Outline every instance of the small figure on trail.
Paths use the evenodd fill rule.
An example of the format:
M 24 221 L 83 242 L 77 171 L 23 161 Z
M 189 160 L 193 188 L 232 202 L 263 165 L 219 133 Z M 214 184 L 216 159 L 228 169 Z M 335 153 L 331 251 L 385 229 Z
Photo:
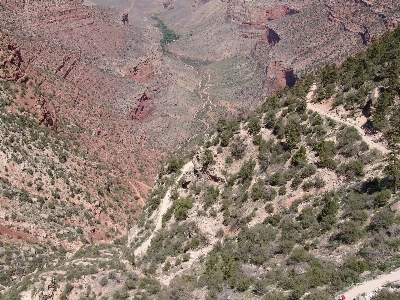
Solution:
M 341 297 L 341 300 L 345 300 L 346 298 L 343 294 Z
M 122 16 L 122 21 L 124 25 L 128 25 L 129 27 L 130 23 L 128 17 L 128 11 L 127 11 L 123 13 Z

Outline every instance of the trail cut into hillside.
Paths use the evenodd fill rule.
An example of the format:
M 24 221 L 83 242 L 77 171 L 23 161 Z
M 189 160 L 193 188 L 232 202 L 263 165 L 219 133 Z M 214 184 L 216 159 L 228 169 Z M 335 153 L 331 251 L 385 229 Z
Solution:
M 397 269 L 389 274 L 383 275 L 375 279 L 368 281 L 365 282 L 352 288 L 345 293 L 346 299 L 352 300 L 356 298 L 358 295 L 365 294 L 373 293 L 378 289 L 379 289 L 388 283 L 394 282 L 400 280 L 400 269 Z
M 171 185 L 171 186 L 166 193 L 161 202 L 159 209 L 155 212 L 153 217 L 155 220 L 156 226 L 154 230 L 148 239 L 144 242 L 134 251 L 134 255 L 137 256 L 142 256 L 147 250 L 150 245 L 151 241 L 157 232 L 161 229 L 162 223 L 162 219 L 163 215 L 167 212 L 168 208 L 172 205 L 171 194 L 171 190 L 173 185 Z M 191 161 L 187 163 L 182 167 L 182 173 L 176 178 L 175 183 L 176 184 L 181 179 L 184 174 L 194 167 L 192 161 Z
M 363 116 L 358 118 L 352 122 L 339 116 L 337 112 L 327 103 L 316 103 L 312 101 L 313 95 L 317 88 L 315 83 L 311 88 L 310 92 L 307 95 L 307 109 L 313 110 L 321 115 L 332 119 L 337 122 L 356 128 L 365 142 L 370 146 L 368 147 L 374 148 L 382 152 L 383 155 L 389 153 L 386 147 L 380 140 L 382 139 L 381 134 L 377 135 L 370 136 L 366 134 L 362 127 L 368 120 Z

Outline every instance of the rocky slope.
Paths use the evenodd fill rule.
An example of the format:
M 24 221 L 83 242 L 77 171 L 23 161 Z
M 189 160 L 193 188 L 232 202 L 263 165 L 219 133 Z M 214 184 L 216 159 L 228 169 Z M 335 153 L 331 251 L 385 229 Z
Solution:
M 387 34 L 382 42 L 373 42 L 373 37 L 397 26 L 398 4 L 390 1 L 283 2 L 265 1 L 114 1 L 116 8 L 96 7 L 88 1 L 7 1 L 0 3 L 1 32 L 0 39 L 1 126 L 0 179 L 0 232 L 1 297 L 5 299 L 145 299 L 149 297 L 162 299 L 253 298 L 327 299 L 350 285 L 397 266 L 398 236 L 397 197 L 390 194 L 395 168 L 388 168 L 388 162 L 396 165 L 396 154 L 393 150 L 398 122 L 398 32 Z M 179 148 L 185 151 L 201 138 L 205 138 L 190 161 L 172 160 L 162 168 L 151 194 L 150 187 L 159 168 L 158 159 Z M 316 77 L 298 75 L 325 63 L 343 61 L 341 68 L 329 64 L 315 73 Z M 368 46 L 369 50 L 353 59 L 344 57 Z M 278 94 L 263 101 L 263 95 L 278 89 Z M 179 41 L 169 27 L 180 33 Z M 159 12 L 158 21 L 149 17 Z M 291 90 L 279 88 L 293 85 Z
M 345 61 L 342 66 L 329 65 L 318 71 L 318 77 L 308 76 L 299 82 L 290 90 L 268 97 L 256 113 L 240 122 L 220 119 L 216 131 L 205 139 L 204 143 L 190 161 L 179 171 L 174 161 L 164 168 L 148 202 L 142 222 L 131 230 L 129 242 L 134 249 L 139 267 L 151 274 L 167 287 L 157 295 L 161 300 L 172 297 L 198 299 L 332 299 L 345 292 L 348 285 L 373 278 L 382 272 L 398 268 L 398 236 L 396 232 L 399 225 L 398 204 L 399 196 L 391 190 L 398 184 L 389 165 L 399 167 L 399 52 L 397 43 L 400 31 L 389 34 L 380 42 L 373 43 L 369 50 Z M 397 299 L 399 286 L 393 283 L 391 293 L 385 289 L 368 295 L 374 299 Z M 364 70 L 361 82 L 357 78 L 360 67 Z M 394 282 L 399 279 L 394 274 L 385 276 Z M 348 294 L 357 296 L 356 289 Z M 363 285 L 357 290 L 361 293 Z M 397 160 L 388 159 L 395 156 Z
M 117 240 L 110 244 L 84 246 L 77 252 L 50 251 L 31 241 L 32 246 L 4 243 L 3 270 L 14 273 L 14 280 L 23 278 L 22 283 L 17 282 L 4 292 L 5 299 L 41 299 L 45 297 L 67 299 L 93 298 L 132 299 L 333 299 L 347 290 L 351 284 L 372 280 L 378 275 L 399 268 L 399 197 L 396 193 L 399 159 L 399 73 L 399 49 L 400 29 L 373 43 L 368 50 L 344 61 L 340 67 L 329 65 L 300 80 L 291 88 L 270 96 L 260 105 L 255 113 L 239 120 L 220 119 L 190 160 L 172 160 L 163 167 L 142 214 L 130 231 L 127 239 Z M 22 210 L 7 220 L 7 234 L 11 235 L 23 225 L 21 220 L 29 210 L 24 203 L 31 202 L 30 207 L 35 209 L 36 201 L 4 180 L 2 184 L 4 198 L 20 200 Z M 372 299 L 396 299 L 399 286 L 393 283 L 390 290 L 382 290 Z M 77 226 L 71 225 L 69 230 L 55 235 L 61 239 L 65 233 L 75 242 L 74 230 Z M 9 269 L 9 262 L 19 262 L 23 269 Z M 77 159 L 68 151 L 68 161 L 59 164 L 73 163 Z M 45 268 L 37 267 L 37 261 L 46 262 Z M 22 233 L 16 233 L 16 240 L 24 240 Z M 112 201 L 105 210 L 115 209 Z M 5 108 L 12 109 L 13 103 L 6 103 Z M 17 142 L 16 137 L 3 146 Z M 67 211 L 74 208 L 66 202 Z

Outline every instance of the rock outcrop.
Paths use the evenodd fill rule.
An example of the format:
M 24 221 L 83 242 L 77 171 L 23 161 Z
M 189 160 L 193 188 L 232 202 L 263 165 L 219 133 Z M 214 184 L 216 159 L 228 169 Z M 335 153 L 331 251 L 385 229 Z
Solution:
M 265 84 L 265 88 L 270 92 L 276 92 L 280 88 L 287 86 L 292 87 L 295 83 L 297 79 L 296 75 L 294 73 L 293 69 L 285 66 L 283 62 L 279 61 L 275 61 L 268 65 L 265 72 L 267 77 L 266 83 Z
M 209 164 L 204 161 L 205 149 L 200 148 L 195 155 L 192 161 L 194 166 L 193 174 L 185 174 L 184 181 L 185 185 L 187 185 L 191 182 L 195 180 L 211 180 L 215 182 L 225 182 L 226 179 L 222 172 L 223 168 L 223 162 L 216 162 L 213 164 Z
M 21 50 L 15 39 L 11 38 L 5 34 L 0 31 L 0 80 L 26 82 L 29 76 L 23 72 L 21 68 L 23 62 L 21 54 Z
M 54 108 L 51 107 L 46 99 L 42 96 L 38 98 L 37 105 L 37 111 L 39 111 L 39 116 L 40 114 L 39 120 L 39 124 L 44 125 L 53 129 L 57 129 L 57 125 L 56 121 Z
M 144 122 L 146 118 L 150 115 L 151 111 L 150 102 L 151 100 L 146 93 L 143 93 L 141 97 L 138 100 L 138 102 L 132 110 L 128 113 L 127 117 L 140 122 Z
M 130 25 L 129 19 L 128 12 L 124 12 L 122 15 L 122 17 L 121 17 L 123 25 Z

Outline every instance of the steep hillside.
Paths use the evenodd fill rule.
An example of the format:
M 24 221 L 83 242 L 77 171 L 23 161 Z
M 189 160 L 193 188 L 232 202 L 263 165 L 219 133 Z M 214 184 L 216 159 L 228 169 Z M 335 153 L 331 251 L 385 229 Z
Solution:
M 92 155 L 81 139 L 82 128 L 76 126 L 69 131 L 60 129 L 59 120 L 55 119 L 47 99 L 52 99 L 54 95 L 43 94 L 39 86 L 24 73 L 21 51 L 16 41 L 4 34 L 0 33 L 0 132 L 0 263 L 1 267 L 0 290 L 7 289 L 16 284 L 20 284 L 24 276 L 53 265 L 71 256 L 77 251 L 93 243 L 100 244 L 117 243 L 126 236 L 133 219 L 137 218 L 145 204 L 144 198 L 150 187 L 128 176 L 124 170 L 105 164 L 102 159 Z M 14 299 L 9 295 L 4 299 Z
M 267 98 L 256 114 L 239 121 L 219 120 L 216 132 L 208 136 L 191 161 L 180 170 L 178 161 L 171 162 L 160 175 L 139 226 L 131 230 L 129 243 L 134 248 L 139 267 L 169 287 L 159 294 L 160 299 L 182 298 L 203 299 L 205 291 L 208 299 L 301 299 L 331 299 L 351 285 L 399 267 L 397 230 L 400 220 L 397 212 L 399 197 L 395 194 L 399 175 L 399 91 L 398 42 L 400 30 L 388 34 L 380 41 L 375 41 L 367 51 L 347 60 L 339 67 L 327 65 L 314 76 L 306 76 L 290 90 L 284 90 Z M 376 298 L 389 297 L 383 290 Z
M 400 113 L 400 29 L 382 33 L 397 26 L 398 4 L 393 1 L 337 1 L 333 2 L 259 1 L 133 1 L 112 1 L 122 7 L 95 7 L 88 1 L 7 1 L 0 4 L 0 140 L 0 299 L 333 299 L 354 284 L 371 280 L 382 274 L 399 268 L 399 237 Z M 398 285 L 394 282 L 390 289 L 375 293 L 374 299 L 397 299 L 399 292 Z M 159 159 L 179 150 L 191 153 L 190 158 L 177 155 L 159 167 Z M 362 48 L 367 50 L 346 58 Z M 156 184 L 150 188 L 158 171 Z M 274 90 L 276 94 L 262 96 Z
M 62 150 L 51 143 L 47 152 L 55 166 L 53 174 L 60 191 L 45 187 L 39 192 L 33 190 L 21 191 L 10 170 L 20 160 L 25 148 L 37 151 L 36 143 L 20 144 L 15 149 L 11 146 L 25 140 L 18 135 L 3 140 L 3 148 L 12 158 L 2 176 L 3 200 L 19 202 L 20 208 L 5 220 L 4 231 L 16 241 L 24 240 L 27 235 L 24 225 L 34 209 L 59 212 L 49 232 L 59 239 L 63 248 L 56 243 L 45 246 L 32 238 L 28 245 L 4 242 L 2 255 L 3 269 L 8 276 L 3 276 L 3 299 L 42 299 L 46 297 L 53 299 L 272 299 L 331 299 L 346 292 L 354 283 L 372 280 L 379 275 L 399 268 L 399 198 L 397 192 L 399 172 L 399 50 L 400 28 L 371 43 L 368 50 L 345 60 L 341 66 L 329 65 L 299 80 L 293 88 L 282 89 L 265 99 L 256 112 L 238 120 L 219 119 L 215 131 L 208 135 L 190 160 L 172 159 L 161 171 L 143 212 L 129 232 L 128 239 L 114 240 L 113 244 L 83 246 L 75 254 L 71 246 L 79 238 L 83 244 L 91 239 L 75 225 L 60 224 L 63 214 L 74 209 L 74 200 L 67 201 L 57 200 L 57 193 L 63 193 L 64 185 L 62 175 L 58 181 L 58 170 L 80 160 L 73 151 Z M 391 289 L 373 293 L 373 299 L 396 299 L 399 293 L 397 284 L 393 282 Z M 124 212 L 111 203 L 103 210 L 120 218 Z M 108 191 L 96 190 L 101 204 L 109 196 Z M 6 86 L 5 96 L 22 93 L 14 87 Z M 16 105 L 9 100 L 4 105 L 3 116 Z M 363 291 L 363 285 L 349 291 L 349 295 Z M 396 273 L 382 277 L 391 281 L 397 280 Z M 103 223 L 100 219 L 92 236 L 96 234 Z M 28 159 L 22 162 L 36 172 Z M 44 164 L 39 159 L 36 163 L 39 171 Z M 43 131 L 31 122 L 33 130 Z M 81 184 L 86 187 L 91 186 L 89 181 Z M 42 175 L 46 183 L 52 179 Z M 82 215 L 72 213 L 75 219 Z M 58 210 L 59 205 L 67 208 Z M 36 225 L 41 219 L 34 219 Z

